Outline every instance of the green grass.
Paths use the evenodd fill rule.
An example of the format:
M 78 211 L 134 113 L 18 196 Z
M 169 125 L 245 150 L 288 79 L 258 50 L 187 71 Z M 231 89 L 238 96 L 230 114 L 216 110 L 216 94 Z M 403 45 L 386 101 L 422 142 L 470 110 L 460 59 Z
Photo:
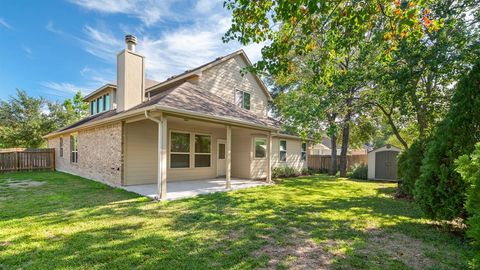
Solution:
M 37 173 L 13 173 L 0 175 L 0 269 L 205 269 L 300 268 L 355 269 L 465 269 L 473 253 L 463 236 L 449 232 L 447 228 L 423 218 L 418 208 L 412 203 L 393 199 L 394 184 L 361 182 L 318 176 L 283 180 L 281 184 L 207 195 L 171 202 L 154 202 L 125 191 L 64 173 L 41 172 Z M 19 187 L 15 180 L 24 183 L 30 179 L 43 185 Z

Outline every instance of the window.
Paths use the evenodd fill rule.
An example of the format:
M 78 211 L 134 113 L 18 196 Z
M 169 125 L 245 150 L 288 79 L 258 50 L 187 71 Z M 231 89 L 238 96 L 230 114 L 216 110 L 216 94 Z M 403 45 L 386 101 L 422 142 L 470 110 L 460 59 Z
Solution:
M 60 137 L 59 146 L 60 150 L 59 148 L 59 156 L 62 157 L 63 157 L 63 137 Z
M 287 141 L 285 140 L 280 140 L 279 149 L 279 160 L 282 161 L 286 161 L 287 149 Z
M 110 98 L 109 94 L 106 94 L 104 97 L 104 110 L 106 111 L 110 110 Z
M 221 143 L 220 145 L 219 143 L 218 155 L 218 159 L 222 160 L 225 159 L 226 154 L 225 145 L 226 144 Z
M 306 160 L 307 156 L 307 151 L 306 153 L 307 148 L 307 144 L 306 143 L 302 143 L 301 148 L 301 160 L 304 161 Z
M 90 114 L 93 115 L 94 115 L 101 112 L 110 110 L 110 94 L 106 94 L 102 96 L 101 96 L 94 100 L 90 102 Z
M 235 95 L 235 104 L 239 107 L 243 108 L 244 109 L 250 110 L 250 97 L 251 97 L 250 93 L 244 92 L 246 91 L 236 90 Z
M 76 135 L 72 135 L 70 136 L 70 140 L 71 158 L 71 162 L 73 163 L 77 163 L 78 161 L 78 136 Z
M 255 146 L 255 158 L 265 158 L 266 156 L 266 139 L 264 138 L 255 138 L 255 142 L 254 140 Z
M 103 100 L 103 96 L 101 97 L 99 97 L 97 101 L 98 103 L 98 110 L 99 114 L 101 112 L 103 112 L 104 108 Z
M 91 115 L 95 115 L 97 112 L 97 100 L 93 100 L 95 101 L 91 101 Z
M 190 133 L 184 133 L 172 132 L 171 135 L 170 158 L 170 168 L 190 168 Z
M 211 136 L 207 135 L 195 135 L 195 167 L 210 167 L 211 165 Z

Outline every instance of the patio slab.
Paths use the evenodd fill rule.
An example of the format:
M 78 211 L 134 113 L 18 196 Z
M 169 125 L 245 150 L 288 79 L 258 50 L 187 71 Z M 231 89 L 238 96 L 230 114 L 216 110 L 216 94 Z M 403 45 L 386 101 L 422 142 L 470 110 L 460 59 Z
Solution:
M 205 194 L 217 192 L 223 192 L 231 190 L 235 190 L 264 185 L 269 185 L 264 181 L 233 179 L 231 181 L 231 189 L 227 190 L 225 187 L 226 179 L 217 178 L 216 179 L 179 181 L 167 182 L 167 200 L 174 200 L 196 196 L 200 194 Z M 144 185 L 138 185 L 126 186 L 120 187 L 126 190 L 154 199 L 158 199 L 158 188 L 157 184 L 146 184 Z

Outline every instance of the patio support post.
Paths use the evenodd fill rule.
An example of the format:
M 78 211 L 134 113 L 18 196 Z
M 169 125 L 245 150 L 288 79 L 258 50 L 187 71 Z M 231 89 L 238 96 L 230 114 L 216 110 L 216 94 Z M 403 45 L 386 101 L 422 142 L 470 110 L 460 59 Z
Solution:
M 159 162 L 158 167 L 158 182 L 159 200 L 163 200 L 167 198 L 167 140 L 168 136 L 167 129 L 167 119 L 163 116 L 162 119 L 158 124 L 158 158 Z
M 231 126 L 229 125 L 227 125 L 226 132 L 226 189 L 231 189 Z
M 272 139 L 271 132 L 268 132 L 267 139 L 267 154 L 266 171 L 267 171 L 266 182 L 269 183 L 271 182 L 271 167 L 272 147 Z

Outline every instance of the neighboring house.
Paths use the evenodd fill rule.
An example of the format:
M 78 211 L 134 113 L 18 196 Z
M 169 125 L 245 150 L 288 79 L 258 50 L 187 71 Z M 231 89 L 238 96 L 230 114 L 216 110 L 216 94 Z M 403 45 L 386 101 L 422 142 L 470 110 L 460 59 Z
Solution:
M 332 147 L 330 138 L 326 136 L 324 136 L 320 142 L 315 144 L 311 146 L 310 153 L 310 154 L 315 155 L 331 155 L 331 147 Z M 348 149 L 347 154 L 348 155 L 366 155 L 368 151 L 368 146 L 365 146 L 365 147 L 357 149 Z M 339 156 L 341 152 L 341 145 L 337 144 L 337 155 Z
M 242 69 L 251 64 L 245 53 L 241 50 L 217 59 L 211 62 L 168 79 L 160 83 L 145 79 L 145 57 L 135 52 L 136 37 L 126 36 L 127 48 L 117 55 L 117 83 L 104 85 L 84 98 L 90 105 L 90 116 L 78 122 L 47 135 L 49 147 L 56 148 L 56 169 L 107 183 L 114 186 L 159 183 L 160 198 L 166 197 L 166 182 L 224 177 L 228 187 L 232 177 L 248 179 L 270 179 L 272 166 L 289 166 L 299 170 L 307 166 L 307 144 L 298 137 L 280 134 L 280 123 L 267 115 L 267 106 L 271 96 L 262 81 L 253 73 L 241 74 Z

